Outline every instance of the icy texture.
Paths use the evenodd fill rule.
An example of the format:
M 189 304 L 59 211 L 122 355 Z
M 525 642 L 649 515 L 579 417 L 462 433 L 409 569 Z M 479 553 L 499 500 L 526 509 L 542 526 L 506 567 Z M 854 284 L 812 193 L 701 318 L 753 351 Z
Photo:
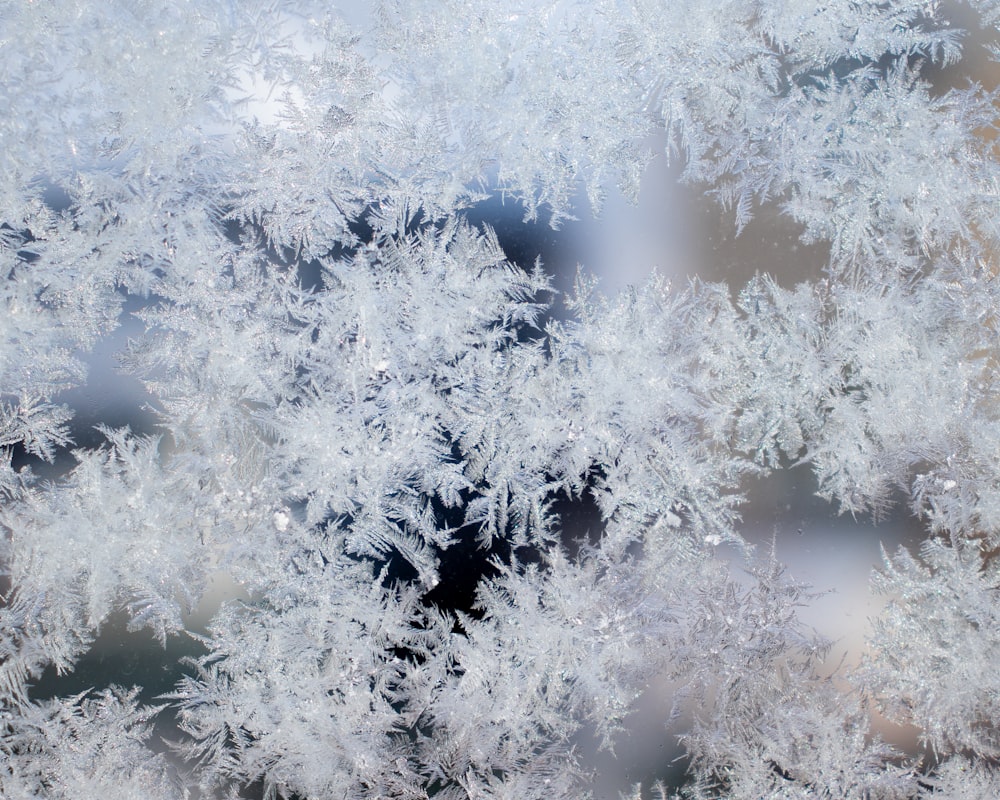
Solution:
M 995 95 L 975 83 L 944 91 L 929 80 L 962 59 L 963 38 L 934 0 L 657 2 L 653 0 L 385 0 L 358 31 L 323 2 L 0 0 L 0 257 L 6 278 L 0 298 L 0 566 L 7 582 L 0 612 L 0 793 L 5 797 L 177 797 L 196 788 L 222 796 L 256 783 L 272 798 L 580 798 L 591 780 L 576 745 L 590 736 L 609 749 L 652 680 L 669 680 L 677 712 L 664 722 L 689 751 L 688 798 L 848 798 L 981 797 L 998 793 L 997 555 L 1000 550 L 1000 462 Z M 741 287 L 694 283 L 678 290 L 658 276 L 617 298 L 601 298 L 583 270 L 574 296 L 556 299 L 543 268 L 510 264 L 493 234 L 463 216 L 484 195 L 499 189 L 554 225 L 570 214 L 581 184 L 597 208 L 608 180 L 636 196 L 656 130 L 691 182 L 717 198 L 740 229 L 763 204 L 775 204 L 831 253 L 824 280 L 785 288 L 764 275 Z M 744 546 L 737 529 L 741 480 L 795 463 L 811 464 L 823 496 L 851 514 L 881 513 L 901 488 L 929 529 L 923 551 L 889 556 L 876 586 L 891 596 L 860 670 L 823 678 L 816 669 L 829 646 L 796 619 L 809 594 L 770 557 L 748 556 L 749 578 L 729 572 L 718 545 Z M 47 668 L 68 673 L 115 613 L 164 641 L 179 635 L 218 569 L 238 580 L 250 599 L 225 603 L 201 638 L 206 651 L 166 700 L 178 715 L 179 772 L 157 752 L 135 690 L 99 687 L 90 694 L 40 701 L 31 688 Z M 85 380 L 84 354 L 119 324 L 127 295 L 144 298 L 145 333 L 120 353 L 123 367 L 146 382 L 163 436 L 104 428 L 105 447 L 72 451 L 76 466 L 44 484 L 14 462 L 67 454 L 72 416 L 59 393 Z M 934 761 L 894 752 L 868 730 L 868 707 L 918 727 Z M 588 543 L 570 542 L 558 509 L 565 497 L 593 502 L 603 521 Z M 447 599 L 457 553 L 467 553 L 474 602 Z M 984 29 L 998 22 L 997 3 L 979 2 Z

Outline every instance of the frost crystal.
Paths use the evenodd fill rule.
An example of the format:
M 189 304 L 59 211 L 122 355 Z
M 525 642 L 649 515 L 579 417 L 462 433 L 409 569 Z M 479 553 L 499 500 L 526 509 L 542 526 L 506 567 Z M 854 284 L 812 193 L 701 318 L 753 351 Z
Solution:
M 0 795 L 7 797 L 234 797 L 260 786 L 267 798 L 580 798 L 594 779 L 579 743 L 592 740 L 613 754 L 649 686 L 667 682 L 676 702 L 663 721 L 688 752 L 683 798 L 975 798 L 998 794 L 997 579 L 1000 525 L 996 105 L 993 88 L 951 81 L 970 47 L 936 0 L 675 0 L 385 0 L 341 13 L 318 1 L 0 0 L 0 260 L 6 280 L 0 298 Z M 581 188 L 597 210 L 611 181 L 636 198 L 656 133 L 689 182 L 718 200 L 736 230 L 765 208 L 787 214 L 807 241 L 830 245 L 825 279 L 786 287 L 764 274 L 735 288 L 696 281 L 677 289 L 659 275 L 617 297 L 603 298 L 583 268 L 574 294 L 558 298 L 543 265 L 512 264 L 490 227 L 471 223 L 470 208 L 496 192 L 556 226 L 574 213 Z M 874 584 L 889 597 L 861 666 L 829 676 L 818 669 L 829 645 L 799 622 L 797 609 L 810 595 L 775 560 L 752 555 L 737 527 L 745 479 L 795 464 L 812 467 L 821 495 L 851 514 L 882 513 L 902 491 L 928 530 L 923 550 L 888 556 Z M 75 673 L 105 626 L 119 618 L 168 644 L 190 634 L 203 648 L 161 706 L 143 706 L 139 691 L 106 684 L 62 697 L 42 697 L 43 675 Z M 118 352 L 122 369 L 144 383 L 158 436 L 102 424 L 103 446 L 72 448 L 79 431 L 62 393 L 86 381 L 86 356 L 131 315 L 145 327 Z M 868 707 L 917 728 L 933 760 L 894 751 L 869 730 Z M 220 571 L 240 587 L 199 633 L 191 619 Z M 995 55 L 1000 4 L 979 0 L 967 12 Z M 565 525 L 567 502 L 594 507 L 600 525 L 581 543 Z M 150 726 L 174 713 L 171 762 Z M 747 577 L 722 560 L 732 550 L 746 559 Z

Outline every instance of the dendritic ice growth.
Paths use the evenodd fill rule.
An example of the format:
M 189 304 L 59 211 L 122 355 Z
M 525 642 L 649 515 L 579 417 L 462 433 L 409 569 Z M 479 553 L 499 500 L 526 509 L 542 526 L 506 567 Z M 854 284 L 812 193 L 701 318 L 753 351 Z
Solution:
M 977 798 L 999 796 L 1000 440 L 997 93 L 961 71 L 971 50 L 995 56 L 1000 4 L 896 0 L 387 0 L 343 8 L 310 0 L 0 0 L 0 544 L 0 795 L 11 798 L 180 797 L 530 799 L 581 798 L 596 784 L 580 743 L 592 740 L 612 754 L 647 686 L 669 685 L 675 705 L 662 724 L 685 748 L 687 772 L 678 786 L 620 786 L 623 795 L 701 798 Z M 587 204 L 598 212 L 609 185 L 637 198 L 657 134 L 687 184 L 717 200 L 735 232 L 775 208 L 830 254 L 821 278 L 785 285 L 764 273 L 737 287 L 695 280 L 678 288 L 661 276 L 609 298 L 582 266 L 574 293 L 557 294 L 545 264 L 513 264 L 492 228 L 472 222 L 477 204 L 498 192 L 555 228 Z M 832 674 L 819 668 L 830 645 L 798 617 L 811 594 L 772 555 L 753 553 L 737 527 L 748 479 L 794 466 L 812 469 L 820 496 L 859 518 L 900 504 L 927 529 L 923 548 L 888 553 L 874 586 L 888 596 L 860 663 Z M 77 674 L 103 629 L 116 625 L 197 646 L 170 692 L 151 698 L 119 676 L 72 693 L 45 694 L 43 676 Z M 142 328 L 118 353 L 122 370 L 140 382 L 156 426 L 145 432 L 103 424 L 100 447 L 82 447 L 65 393 L 87 381 L 87 353 L 136 319 Z M 872 731 L 871 711 L 919 731 L 922 753 L 898 751 Z M 240 587 L 200 629 L 190 617 L 220 573 Z M 573 503 L 586 505 L 601 522 L 584 542 L 564 522 Z M 746 575 L 719 552 L 745 557 Z

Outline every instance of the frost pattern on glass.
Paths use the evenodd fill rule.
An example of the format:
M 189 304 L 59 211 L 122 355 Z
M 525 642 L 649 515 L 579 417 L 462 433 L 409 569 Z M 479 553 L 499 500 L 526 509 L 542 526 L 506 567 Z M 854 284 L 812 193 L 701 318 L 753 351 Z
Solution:
M 975 798 L 998 794 L 997 583 L 1000 543 L 996 98 L 990 87 L 940 88 L 941 70 L 962 65 L 964 38 L 935 0 L 727 0 L 723 2 L 391 0 L 376 3 L 363 30 L 322 2 L 0 0 L 0 372 L 0 794 L 6 797 L 232 796 L 257 783 L 269 798 L 577 798 L 594 778 L 578 746 L 587 736 L 611 752 L 650 683 L 668 680 L 676 706 L 663 723 L 685 745 L 690 767 L 680 798 Z M 572 215 L 581 187 L 596 210 L 610 181 L 636 198 L 657 132 L 691 184 L 711 195 L 740 230 L 763 208 L 777 208 L 799 225 L 803 241 L 830 244 L 825 279 L 786 287 L 764 274 L 739 287 L 653 278 L 617 297 L 602 297 L 583 266 L 573 294 L 557 297 L 543 267 L 511 264 L 491 229 L 467 221 L 474 203 L 499 190 L 554 227 Z M 818 669 L 830 645 L 798 620 L 809 593 L 772 557 L 751 554 L 737 527 L 746 477 L 809 464 L 823 496 L 849 514 L 882 514 L 901 493 L 928 528 L 923 550 L 888 554 L 874 585 L 889 597 L 861 666 L 826 676 Z M 42 701 L 32 690 L 46 670 L 69 674 L 116 614 L 165 643 L 180 636 L 217 571 L 234 578 L 249 598 L 227 600 L 198 639 L 206 649 L 160 706 L 142 706 L 137 689 L 112 686 Z M 86 381 L 86 353 L 120 326 L 130 297 L 145 328 L 118 356 L 150 393 L 160 436 L 102 426 L 103 447 L 71 449 L 73 415 L 61 393 Z M 918 728 L 932 760 L 894 750 L 870 730 L 868 708 Z M 560 509 L 565 498 L 594 504 L 602 523 L 589 542 L 570 541 Z M 175 713 L 181 769 L 164 756 L 150 725 Z M 465 551 L 470 602 L 442 600 Z M 996 1 L 969 4 L 987 32 L 1000 18 Z M 718 556 L 723 543 L 745 554 L 747 576 Z M 25 464 L 66 463 L 74 463 L 43 482 Z

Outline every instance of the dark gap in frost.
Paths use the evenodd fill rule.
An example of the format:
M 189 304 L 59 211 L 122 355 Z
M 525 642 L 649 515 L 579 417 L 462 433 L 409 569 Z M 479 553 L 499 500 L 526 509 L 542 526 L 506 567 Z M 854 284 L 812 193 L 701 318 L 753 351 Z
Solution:
M 69 192 L 63 187 L 46 179 L 43 184 L 42 199 L 46 206 L 51 210 L 57 213 L 71 208 L 73 204 L 73 199 Z
M 303 290 L 311 294 L 315 294 L 320 293 L 323 289 L 323 268 L 321 262 L 316 259 L 308 261 L 299 260 L 296 264 L 297 275 L 299 284 Z
M 544 565 L 544 552 L 537 546 L 516 546 L 507 538 L 496 539 L 486 548 L 482 547 L 477 529 L 464 523 L 465 502 L 455 508 L 446 508 L 435 498 L 432 505 L 440 529 L 450 528 L 456 531 L 454 544 L 437 552 L 439 559 L 439 584 L 425 594 L 424 602 L 447 611 L 458 611 L 478 619 L 482 615 L 475 607 L 476 591 L 483 581 L 497 576 L 496 560 L 507 565 L 515 561 L 521 566 L 536 564 Z M 569 497 L 561 493 L 549 497 L 548 514 L 555 521 L 559 543 L 572 559 L 578 558 L 585 549 L 597 547 L 603 537 L 605 525 L 597 500 L 592 490 L 598 475 L 591 478 L 578 496 Z M 390 574 L 395 578 L 414 580 L 417 572 L 409 565 L 392 566 L 402 558 L 396 558 L 390 564 Z
M 29 246 L 38 240 L 29 228 L 16 229 L 8 223 L 4 222 L 0 224 L 0 244 L 15 251 L 16 260 L 7 275 L 7 280 L 13 280 L 16 276 L 18 266 L 29 265 L 37 261 L 41 257 Z
M 496 557 L 509 563 L 511 550 L 508 540 L 495 540 L 488 549 L 480 545 L 477 526 L 464 524 L 465 502 L 454 508 L 448 508 L 436 498 L 430 498 L 438 530 L 455 530 L 454 543 L 445 548 L 432 547 L 439 563 L 437 585 L 427 590 L 422 599 L 425 606 L 433 606 L 448 612 L 460 612 L 477 618 L 481 616 L 474 608 L 476 591 L 483 580 L 498 574 L 492 562 Z M 393 549 L 380 558 L 343 553 L 346 557 L 374 564 L 377 573 L 381 573 L 382 585 L 387 589 L 397 585 L 413 585 L 419 580 L 419 572 L 401 553 Z M 338 517 L 335 524 L 342 529 L 350 529 L 351 518 Z
M 138 699 L 141 704 L 156 704 L 159 696 L 174 690 L 177 683 L 186 673 L 184 658 L 196 658 L 207 653 L 203 645 L 195 639 L 183 634 L 169 636 L 164 647 L 154 637 L 148 628 L 129 632 L 127 615 L 119 611 L 108 618 L 88 650 L 78 658 L 72 670 L 62 675 L 57 674 L 55 667 L 50 664 L 28 690 L 30 699 L 40 701 L 72 696 L 90 690 L 101 690 L 111 685 L 140 688 Z
M 597 547 L 604 535 L 605 522 L 595 496 L 592 491 L 594 481 L 590 480 L 582 493 L 577 497 L 558 496 L 550 505 L 550 512 L 559 522 L 560 542 L 571 558 L 577 558 L 584 549 Z
M 703 221 L 710 256 L 698 277 L 706 283 L 723 282 L 728 285 L 731 300 L 735 302 L 748 281 L 760 274 L 767 274 L 782 288 L 791 289 L 804 281 L 819 281 L 830 261 L 830 245 L 825 242 L 810 243 L 802 240 L 803 226 L 785 214 L 774 200 L 763 204 L 755 203 L 754 216 L 738 235 L 732 210 L 726 210 L 718 199 L 707 196 L 699 202 L 698 214 Z
M 265 800 L 269 797 L 273 797 L 276 795 L 268 795 L 266 785 L 263 779 L 259 779 L 247 785 L 242 788 L 237 796 L 243 800 Z M 287 800 L 303 800 L 302 796 L 296 793 L 282 793 L 281 797 Z
M 382 584 L 386 589 L 399 584 L 410 584 L 416 582 L 419 576 L 417 569 L 398 552 L 394 551 L 383 559 L 376 559 L 375 563 L 378 569 L 382 571 Z
M 268 241 L 263 227 L 260 223 L 229 218 L 223 219 L 220 223 L 227 240 L 239 247 L 257 248 L 266 258 L 268 263 L 281 271 L 294 269 L 300 286 L 306 293 L 315 294 L 323 291 L 323 262 L 336 261 L 352 257 L 364 244 L 372 240 L 374 231 L 363 215 L 347 224 L 354 241 L 337 240 L 321 257 L 306 259 L 292 247 L 284 247 L 279 250 Z
M 362 214 L 360 217 L 350 222 L 348 226 L 351 235 L 355 238 L 355 242 L 337 241 L 332 248 L 319 259 L 304 260 L 300 259 L 296 260 L 299 282 L 303 289 L 311 293 L 318 293 L 324 290 L 323 275 L 324 269 L 323 262 L 339 261 L 351 258 L 367 243 L 372 242 L 374 235 L 374 230 L 367 220 L 367 214 Z
M 537 259 L 541 259 L 543 268 L 555 260 L 550 257 L 560 246 L 561 234 L 538 220 L 526 222 L 524 218 L 525 208 L 523 203 L 503 198 L 498 192 L 491 197 L 476 204 L 465 213 L 466 220 L 474 227 L 481 228 L 486 225 L 493 229 L 507 259 L 525 271 L 531 271 Z
M 454 544 L 440 552 L 439 583 L 424 595 L 424 603 L 451 612 L 459 612 L 478 619 L 483 616 L 475 607 L 477 589 L 483 581 L 494 577 L 498 574 L 493 562 L 494 557 L 509 563 L 511 548 L 507 540 L 495 541 L 489 549 L 482 548 L 475 533 L 470 530 Z
M 747 536 L 752 541 L 762 544 L 761 533 L 769 537 L 775 532 L 781 539 L 788 534 L 796 536 L 808 536 L 810 527 L 837 527 L 843 534 L 864 539 L 879 535 L 879 527 L 885 527 L 886 533 L 895 538 L 894 527 L 905 525 L 910 529 L 915 542 L 923 541 L 924 533 L 921 526 L 910 515 L 907 506 L 909 498 L 901 489 L 895 488 L 881 513 L 870 512 L 854 515 L 840 512 L 837 504 L 820 496 L 818 483 L 812 467 L 807 463 L 791 465 L 784 457 L 777 467 L 763 476 L 746 476 L 739 490 L 748 498 L 740 507 L 742 522 L 738 527 L 741 531 L 758 530 L 761 534 Z
M 22 264 L 30 265 L 39 260 L 40 256 L 39 254 L 29 249 L 24 248 L 16 251 L 16 255 L 19 262 Z M 29 243 L 35 239 L 26 237 L 24 243 L 25 244 L 31 244 Z M 8 276 L 8 278 L 14 277 L 15 267 Z
M 50 465 L 39 457 L 27 451 L 22 441 L 18 441 L 7 448 L 11 454 L 11 467 L 16 472 L 20 472 L 26 468 L 31 470 L 31 472 L 37 475 L 39 471 L 48 468 Z
M 539 220 L 525 220 L 525 207 L 523 203 L 505 198 L 498 192 L 491 197 L 476 204 L 465 213 L 465 219 L 475 228 L 482 230 L 487 226 L 493 231 L 507 261 L 516 266 L 526 273 L 530 273 L 538 263 L 556 287 L 573 280 L 572 276 L 562 275 L 559 266 L 564 259 L 559 256 L 569 249 L 567 243 L 568 232 L 553 229 Z M 545 330 L 552 320 L 566 318 L 568 314 L 562 304 L 550 301 L 549 307 L 539 315 L 536 327 L 523 324 L 516 327 L 517 341 L 521 344 L 546 340 Z M 554 288 L 554 294 L 560 294 L 560 288 Z

